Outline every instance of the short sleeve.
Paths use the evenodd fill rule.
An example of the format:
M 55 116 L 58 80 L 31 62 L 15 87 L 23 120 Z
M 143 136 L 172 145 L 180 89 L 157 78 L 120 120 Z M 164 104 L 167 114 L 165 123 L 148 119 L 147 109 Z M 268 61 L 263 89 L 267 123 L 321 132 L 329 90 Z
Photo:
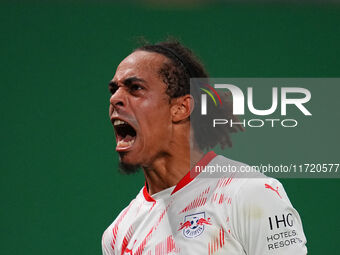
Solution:
M 244 182 L 237 195 L 237 205 L 234 212 L 236 220 L 234 228 L 236 229 L 236 234 L 247 255 L 291 255 L 302 255 L 307 254 L 306 242 L 306 238 L 304 234 L 301 220 L 299 214 L 293 207 L 282 185 L 278 180 L 271 178 L 253 178 Z

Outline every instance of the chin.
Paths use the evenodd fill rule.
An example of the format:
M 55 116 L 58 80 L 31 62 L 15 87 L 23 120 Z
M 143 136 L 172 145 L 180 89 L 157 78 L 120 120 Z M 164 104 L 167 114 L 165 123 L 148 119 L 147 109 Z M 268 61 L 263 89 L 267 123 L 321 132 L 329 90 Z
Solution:
M 123 174 L 132 174 L 137 172 L 141 169 L 141 165 L 134 160 L 128 160 L 129 156 L 127 156 L 127 153 L 119 153 L 120 157 L 119 164 L 119 171 Z
M 127 163 L 120 162 L 119 165 L 119 172 L 123 174 L 132 174 L 136 173 L 140 171 L 141 167 L 140 165 L 127 164 Z

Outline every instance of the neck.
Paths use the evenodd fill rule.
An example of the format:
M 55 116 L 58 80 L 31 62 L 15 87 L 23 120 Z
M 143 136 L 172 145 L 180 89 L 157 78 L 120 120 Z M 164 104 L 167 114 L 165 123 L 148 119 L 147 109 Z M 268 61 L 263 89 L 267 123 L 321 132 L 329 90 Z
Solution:
M 183 143 L 182 146 L 178 146 L 175 150 L 171 150 L 175 153 L 167 153 L 156 159 L 151 166 L 143 167 L 143 169 L 147 185 L 148 185 L 148 193 L 151 195 L 173 186 L 175 186 L 188 172 L 203 156 L 203 153 L 199 150 L 190 150 L 190 146 L 183 146 Z

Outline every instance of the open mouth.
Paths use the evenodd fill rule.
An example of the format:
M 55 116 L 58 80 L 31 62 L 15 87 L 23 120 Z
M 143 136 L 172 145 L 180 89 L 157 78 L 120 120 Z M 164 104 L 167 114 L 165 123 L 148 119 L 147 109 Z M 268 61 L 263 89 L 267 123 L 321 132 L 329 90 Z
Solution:
M 113 123 L 116 135 L 116 139 L 117 145 L 116 150 L 125 150 L 131 147 L 134 143 L 136 139 L 136 132 L 134 128 L 126 122 L 118 119 L 115 119 Z

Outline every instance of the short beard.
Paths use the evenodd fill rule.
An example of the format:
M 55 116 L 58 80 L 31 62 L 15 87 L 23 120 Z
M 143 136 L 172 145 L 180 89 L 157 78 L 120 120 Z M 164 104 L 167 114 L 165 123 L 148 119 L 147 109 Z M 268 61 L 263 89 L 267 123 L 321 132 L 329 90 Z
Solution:
M 119 172 L 122 174 L 126 175 L 133 174 L 139 172 L 139 171 L 141 168 L 141 166 L 139 165 L 130 164 L 122 162 L 119 162 Z

